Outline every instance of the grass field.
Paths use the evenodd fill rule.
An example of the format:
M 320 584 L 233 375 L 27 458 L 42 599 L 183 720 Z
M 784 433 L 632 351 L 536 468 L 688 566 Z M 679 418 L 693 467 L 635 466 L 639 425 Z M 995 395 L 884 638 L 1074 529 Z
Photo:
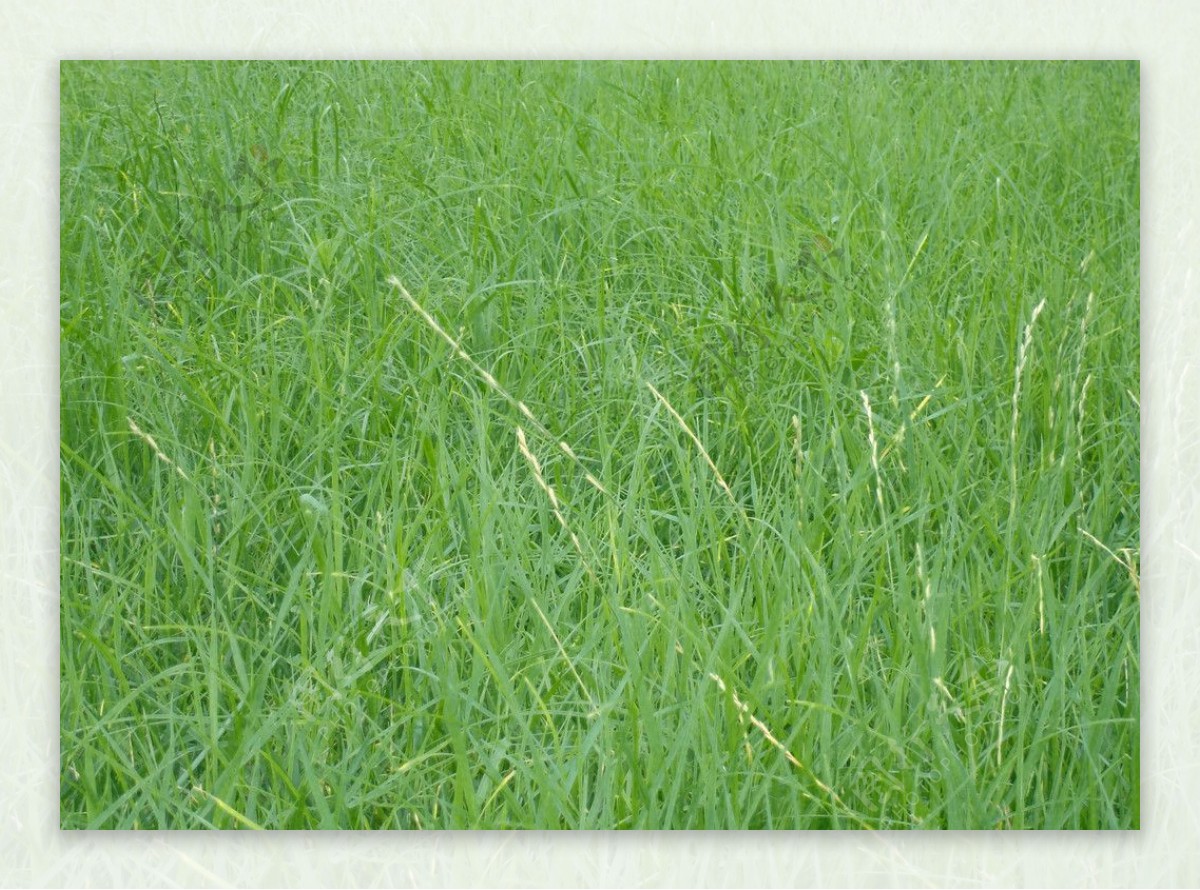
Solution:
M 61 825 L 65 828 L 1039 828 L 1139 827 L 1139 71 L 1136 63 L 273 63 L 63 63 L 61 75 Z

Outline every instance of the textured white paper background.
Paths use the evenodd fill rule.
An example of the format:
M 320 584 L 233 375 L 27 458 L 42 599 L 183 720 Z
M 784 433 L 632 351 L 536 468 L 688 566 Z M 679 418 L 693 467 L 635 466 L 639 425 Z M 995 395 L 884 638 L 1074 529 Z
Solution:
M 554 5 L 529 0 L 305 3 L 160 0 L 152 3 L 49 0 L 0 6 L 0 529 L 0 886 L 939 886 L 1196 886 L 1200 880 L 1200 583 L 1200 318 L 1197 281 L 1200 142 L 1200 5 L 1183 0 L 976 3 L 951 0 L 904 2 L 605 0 Z M 777 833 L 412 834 L 62 833 L 58 828 L 58 62 L 64 58 L 452 57 L 617 57 L 1134 58 L 1142 60 L 1142 300 L 1143 830 L 1125 833 L 827 834 Z

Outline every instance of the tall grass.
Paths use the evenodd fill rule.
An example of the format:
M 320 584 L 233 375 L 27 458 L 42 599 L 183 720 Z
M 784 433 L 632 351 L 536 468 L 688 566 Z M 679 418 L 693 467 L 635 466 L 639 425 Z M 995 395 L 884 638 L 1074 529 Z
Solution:
M 61 823 L 64 828 L 1134 828 L 1139 825 L 1138 66 L 1124 63 L 273 63 L 64 63 L 62 70 L 62 404 Z

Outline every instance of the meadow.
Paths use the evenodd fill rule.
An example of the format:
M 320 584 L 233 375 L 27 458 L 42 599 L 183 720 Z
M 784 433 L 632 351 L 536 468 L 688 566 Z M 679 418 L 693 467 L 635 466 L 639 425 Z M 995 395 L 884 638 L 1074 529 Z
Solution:
M 1127 829 L 1139 827 L 1139 71 L 1136 63 L 64 62 L 61 68 L 61 823 L 62 828 Z

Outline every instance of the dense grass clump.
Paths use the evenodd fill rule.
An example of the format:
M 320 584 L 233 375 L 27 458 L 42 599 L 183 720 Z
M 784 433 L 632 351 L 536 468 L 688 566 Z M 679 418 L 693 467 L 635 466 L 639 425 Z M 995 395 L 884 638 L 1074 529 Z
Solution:
M 1138 69 L 1136 64 L 444 63 L 65 63 L 62 67 L 61 381 L 62 397 L 61 825 L 65 828 L 1136 828 L 1139 824 L 1139 612 Z

